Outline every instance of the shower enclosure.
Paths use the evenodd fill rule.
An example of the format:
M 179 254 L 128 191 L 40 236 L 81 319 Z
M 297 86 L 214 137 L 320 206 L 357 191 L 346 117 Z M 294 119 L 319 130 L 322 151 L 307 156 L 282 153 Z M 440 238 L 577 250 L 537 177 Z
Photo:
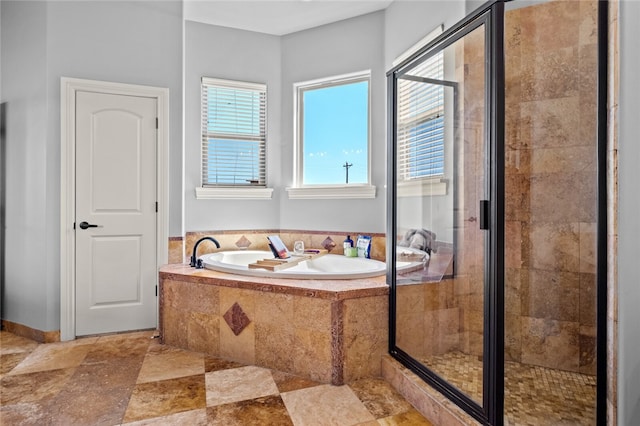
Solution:
M 606 39 L 606 1 L 495 2 L 485 4 L 388 73 L 389 124 L 388 281 L 391 286 L 390 323 L 390 354 L 481 422 L 492 425 L 599 424 L 605 421 L 606 363 L 605 239 L 604 142 L 606 131 L 604 116 Z M 422 261 L 420 268 L 396 269 L 398 263 Z

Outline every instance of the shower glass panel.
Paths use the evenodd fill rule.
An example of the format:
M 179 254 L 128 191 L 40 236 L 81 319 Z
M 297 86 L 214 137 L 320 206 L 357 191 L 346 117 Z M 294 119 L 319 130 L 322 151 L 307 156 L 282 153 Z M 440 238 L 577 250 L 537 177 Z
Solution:
M 477 22 L 463 36 L 443 47 L 425 55 L 397 73 L 395 119 L 395 172 L 396 190 L 395 207 L 396 267 L 395 346 L 441 379 L 454 386 L 479 406 L 483 404 L 483 370 L 486 231 L 480 229 L 485 216 L 481 211 L 481 201 L 488 199 L 486 109 L 486 30 L 484 22 Z

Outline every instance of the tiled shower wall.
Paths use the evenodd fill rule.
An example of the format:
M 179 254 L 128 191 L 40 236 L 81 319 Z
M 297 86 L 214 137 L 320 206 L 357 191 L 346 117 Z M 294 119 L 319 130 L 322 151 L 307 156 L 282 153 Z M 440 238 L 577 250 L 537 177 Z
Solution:
M 595 375 L 596 265 L 596 155 L 597 1 L 566 2 L 555 1 L 507 12 L 505 20 L 506 94 L 506 328 L 505 356 L 508 360 Z

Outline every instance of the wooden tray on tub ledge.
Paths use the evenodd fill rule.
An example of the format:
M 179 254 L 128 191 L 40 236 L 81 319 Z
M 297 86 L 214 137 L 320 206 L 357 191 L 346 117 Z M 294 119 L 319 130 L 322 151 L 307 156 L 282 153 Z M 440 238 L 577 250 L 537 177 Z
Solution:
M 328 250 L 324 249 L 306 249 L 302 255 L 291 254 L 289 258 L 284 259 L 276 258 L 264 259 L 248 265 L 248 269 L 265 269 L 271 271 L 278 271 L 292 267 L 303 261 L 313 259 L 324 255 L 328 253 Z

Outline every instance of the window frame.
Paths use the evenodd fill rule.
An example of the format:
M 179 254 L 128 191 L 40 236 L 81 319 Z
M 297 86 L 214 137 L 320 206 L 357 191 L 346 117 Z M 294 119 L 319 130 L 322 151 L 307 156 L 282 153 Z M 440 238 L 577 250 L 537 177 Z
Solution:
M 372 89 L 371 78 L 371 70 L 357 72 L 328 77 L 303 82 L 293 83 L 293 102 L 294 108 L 293 115 L 294 133 L 293 148 L 293 186 L 286 189 L 290 198 L 304 198 L 308 199 L 325 198 L 375 198 L 376 189 L 371 182 L 371 160 L 372 156 L 371 149 L 372 144 L 371 125 L 371 93 Z M 303 184 L 304 162 L 304 151 L 303 128 L 304 113 L 303 96 L 305 91 L 338 86 L 367 81 L 367 183 L 331 184 Z
M 197 199 L 268 199 L 272 197 L 273 189 L 267 187 L 267 175 L 268 167 L 267 163 L 268 141 L 267 111 L 268 107 L 267 85 L 263 83 L 257 83 L 235 80 L 206 77 L 201 77 L 200 108 L 201 112 L 200 147 L 201 152 L 200 175 L 200 185 L 195 190 Z M 205 90 L 211 86 L 238 90 L 259 91 L 264 95 L 264 108 L 259 119 L 264 126 L 264 133 L 259 143 L 264 151 L 264 157 L 259 162 L 262 169 L 258 174 L 264 177 L 264 182 L 260 184 L 229 184 L 211 185 L 205 183 L 205 175 L 208 161 L 205 157 L 205 140 L 211 136 L 206 130 L 206 125 L 205 121 L 208 114 L 205 103 Z

